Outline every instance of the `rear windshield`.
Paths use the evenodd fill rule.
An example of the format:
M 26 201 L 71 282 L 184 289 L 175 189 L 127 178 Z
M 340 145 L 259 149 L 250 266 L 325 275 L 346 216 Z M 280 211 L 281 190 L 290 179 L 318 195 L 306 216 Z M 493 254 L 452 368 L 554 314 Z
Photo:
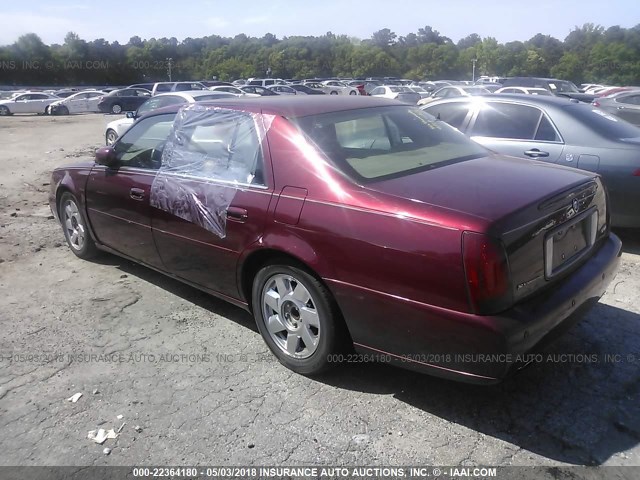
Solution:
M 600 134 L 609 139 L 617 140 L 626 139 L 636 139 L 640 138 L 640 128 L 633 125 L 596 107 L 578 104 L 565 107 L 571 109 L 573 115 L 595 132 Z
M 445 123 L 415 107 L 405 106 L 389 106 L 336 112 L 299 118 L 293 120 L 327 157 L 341 170 L 359 182 L 365 183 L 403 176 L 461 161 L 482 157 L 488 153 L 485 149 Z

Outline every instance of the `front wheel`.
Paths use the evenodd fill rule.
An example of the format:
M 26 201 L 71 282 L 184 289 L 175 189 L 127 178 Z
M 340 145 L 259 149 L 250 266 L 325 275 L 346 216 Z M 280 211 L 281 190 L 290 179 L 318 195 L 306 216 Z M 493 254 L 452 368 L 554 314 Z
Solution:
M 11 113 L 7 106 L 2 105 L 1 107 L 0 105 L 0 116 L 7 116 L 11 115 Z
M 106 133 L 106 137 L 105 138 L 107 147 L 113 145 L 116 141 L 118 137 L 118 136 L 117 132 L 112 129 L 108 129 Z
M 57 114 L 60 115 L 68 115 L 69 113 L 69 111 L 67 107 L 65 106 L 60 106 L 56 111 Z
M 349 95 L 356 95 L 359 94 L 355 91 L 350 91 Z
M 69 192 L 65 192 L 61 197 L 59 203 L 59 216 L 67 243 L 73 253 L 80 258 L 87 259 L 94 257 L 98 251 L 88 229 L 88 224 L 84 215 L 80 208 L 76 198 Z
M 342 330 L 340 313 L 330 293 L 320 281 L 302 269 L 289 265 L 268 265 L 259 271 L 254 280 L 252 294 L 253 311 L 259 331 L 270 349 L 282 364 L 293 371 L 305 375 L 313 375 L 323 372 L 334 365 L 330 358 L 332 354 L 337 352 L 344 337 Z
M 330 95 L 338 95 L 338 92 L 336 91 L 332 91 L 331 90 Z

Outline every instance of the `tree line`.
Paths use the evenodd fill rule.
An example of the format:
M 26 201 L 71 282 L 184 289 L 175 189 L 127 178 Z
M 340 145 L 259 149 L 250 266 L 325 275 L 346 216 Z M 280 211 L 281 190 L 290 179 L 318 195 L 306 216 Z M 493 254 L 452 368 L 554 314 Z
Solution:
M 63 44 L 45 45 L 36 33 L 24 34 L 14 44 L 0 47 L 0 85 L 117 85 L 168 80 L 170 74 L 173 80 L 232 80 L 238 78 L 270 76 L 284 78 L 389 76 L 416 79 L 471 79 L 474 62 L 476 77 L 483 75 L 556 77 L 580 83 L 588 82 L 627 85 L 640 85 L 640 24 L 628 29 L 616 25 L 606 29 L 600 25 L 586 24 L 581 27 L 576 26 L 563 41 L 540 33 L 528 40 L 500 43 L 494 38 L 471 34 L 456 43 L 429 26 L 400 37 L 386 27 L 365 40 L 329 32 L 321 36 L 291 36 L 280 39 L 269 33 L 260 38 L 239 34 L 232 38 L 215 35 L 178 41 L 175 37 L 144 40 L 135 35 L 125 44 L 100 39 L 85 41 L 72 31 L 67 34 Z

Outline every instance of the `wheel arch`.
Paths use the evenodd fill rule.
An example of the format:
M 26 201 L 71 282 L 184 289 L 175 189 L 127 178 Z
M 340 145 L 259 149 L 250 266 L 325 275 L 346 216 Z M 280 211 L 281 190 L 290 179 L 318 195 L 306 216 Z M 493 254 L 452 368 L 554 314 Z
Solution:
M 247 303 L 250 311 L 253 315 L 252 295 L 253 281 L 259 270 L 265 266 L 279 262 L 286 265 L 290 265 L 299 268 L 315 278 L 324 286 L 329 293 L 340 317 L 335 321 L 339 322 L 339 327 L 345 336 L 343 340 L 350 349 L 353 344 L 351 333 L 345 320 L 341 309 L 332 290 L 315 268 L 312 267 L 308 262 L 297 256 L 278 248 L 270 247 L 266 247 L 253 250 L 248 253 L 240 263 L 238 275 L 240 291 Z

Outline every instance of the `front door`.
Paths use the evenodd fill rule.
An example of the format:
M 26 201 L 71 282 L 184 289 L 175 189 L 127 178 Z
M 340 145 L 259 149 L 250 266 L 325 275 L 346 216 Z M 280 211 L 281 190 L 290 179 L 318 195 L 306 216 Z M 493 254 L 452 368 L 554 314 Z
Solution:
M 262 119 L 240 112 L 214 111 L 205 112 L 188 112 L 181 127 L 176 127 L 176 138 L 180 138 L 180 144 L 167 145 L 166 151 L 173 150 L 170 161 L 165 158 L 152 193 L 152 204 L 155 208 L 152 223 L 154 238 L 164 265 L 173 274 L 226 296 L 238 299 L 242 297 L 237 287 L 237 268 L 239 256 L 249 246 L 258 241 L 262 235 L 273 190 L 269 162 L 265 161 L 267 149 L 263 149 Z
M 154 115 L 138 122 L 113 144 L 119 162 L 113 167 L 94 165 L 87 183 L 86 198 L 89 221 L 99 242 L 138 261 L 160 268 L 162 264 L 154 244 L 151 229 L 151 208 L 149 203 L 151 188 L 159 167 L 162 148 L 169 134 L 175 114 Z

